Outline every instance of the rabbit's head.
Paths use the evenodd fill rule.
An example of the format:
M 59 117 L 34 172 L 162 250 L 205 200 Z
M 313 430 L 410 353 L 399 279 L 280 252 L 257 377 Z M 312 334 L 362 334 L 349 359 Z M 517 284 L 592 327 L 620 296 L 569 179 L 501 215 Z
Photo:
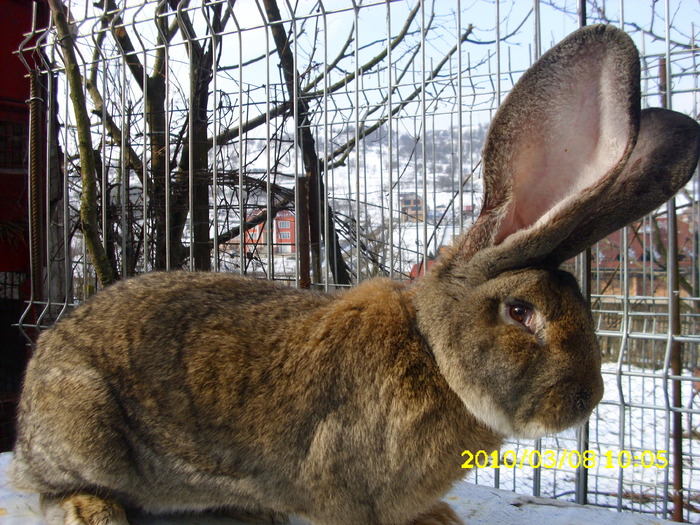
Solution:
M 584 422 L 603 395 L 599 350 L 590 311 L 572 275 L 557 269 L 560 264 L 609 234 L 659 207 L 687 182 L 695 169 L 700 151 L 700 128 L 692 118 L 664 109 L 640 109 L 640 74 L 638 53 L 629 36 L 612 26 L 589 26 L 574 33 L 544 55 L 516 84 L 493 119 L 483 151 L 484 205 L 475 223 L 419 283 L 416 295 L 419 325 L 447 382 L 474 415 L 500 434 L 536 437 Z

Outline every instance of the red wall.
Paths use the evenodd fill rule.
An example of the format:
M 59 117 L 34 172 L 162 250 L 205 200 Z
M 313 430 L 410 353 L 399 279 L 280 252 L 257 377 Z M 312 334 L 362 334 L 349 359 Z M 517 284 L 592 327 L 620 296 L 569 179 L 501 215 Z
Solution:
M 3 37 L 0 41 L 0 71 L 2 71 L 2 81 L 0 85 L 0 227 L 3 233 L 0 237 L 0 272 L 29 272 L 29 248 L 27 242 L 26 220 L 28 212 L 27 177 L 26 167 L 27 163 L 28 130 L 29 114 L 27 101 L 30 97 L 30 87 L 27 69 L 16 52 L 31 30 L 34 4 L 31 0 L 3 0 L 0 4 L 0 20 L 7 21 L 3 25 Z M 48 9 L 42 0 L 37 3 L 38 16 L 45 21 Z M 24 230 L 17 228 L 17 224 L 25 224 Z
M 14 439 L 14 420 L 21 379 L 28 355 L 27 341 L 16 326 L 26 306 L 30 293 L 30 275 L 28 233 L 28 184 L 27 180 L 29 112 L 30 87 L 27 69 L 16 53 L 32 27 L 34 4 L 33 0 L 0 0 L 0 19 L 2 23 L 3 36 L 0 40 L 0 69 L 2 76 L 0 83 L 0 274 L 1 279 L 0 312 L 0 452 L 10 449 Z M 37 11 L 40 29 L 46 27 L 48 10 L 44 0 L 37 0 Z

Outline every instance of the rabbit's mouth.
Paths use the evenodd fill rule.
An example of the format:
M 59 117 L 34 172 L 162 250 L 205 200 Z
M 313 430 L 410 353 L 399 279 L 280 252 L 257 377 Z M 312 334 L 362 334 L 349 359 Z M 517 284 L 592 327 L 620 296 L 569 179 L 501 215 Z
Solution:
M 514 437 L 531 438 L 538 438 L 548 434 L 556 433 L 572 427 L 577 427 L 585 423 L 595 407 L 601 399 L 603 394 L 602 378 L 598 381 L 592 381 L 594 388 L 582 388 L 575 382 L 560 384 L 548 391 L 533 408 L 526 411 L 527 415 L 520 417 L 516 417 L 515 432 Z M 522 420 L 522 424 L 517 423 Z
M 484 391 L 475 393 L 462 400 L 475 417 L 493 430 L 504 436 L 528 439 L 537 439 L 549 434 L 557 433 L 569 428 L 579 426 L 585 422 L 603 395 L 602 377 L 599 381 L 592 380 L 593 388 L 581 388 L 580 381 L 562 382 L 548 389 L 545 393 L 523 399 L 514 413 L 508 411 L 490 395 Z

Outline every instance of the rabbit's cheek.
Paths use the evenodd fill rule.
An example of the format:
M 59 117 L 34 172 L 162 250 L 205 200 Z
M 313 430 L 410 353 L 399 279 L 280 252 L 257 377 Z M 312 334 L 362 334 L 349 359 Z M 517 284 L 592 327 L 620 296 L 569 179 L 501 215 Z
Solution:
M 513 434 L 512 418 L 508 415 L 509 409 L 502 403 L 508 396 L 508 379 L 502 375 L 508 371 L 496 372 L 494 378 L 488 373 L 486 377 L 482 371 L 493 369 L 494 365 L 501 365 L 504 361 L 502 356 L 493 356 L 493 341 L 481 344 L 476 344 L 471 348 L 465 348 L 457 346 L 447 346 L 440 348 L 436 355 L 438 365 L 448 385 L 458 396 L 469 412 L 481 422 L 493 430 L 505 436 Z

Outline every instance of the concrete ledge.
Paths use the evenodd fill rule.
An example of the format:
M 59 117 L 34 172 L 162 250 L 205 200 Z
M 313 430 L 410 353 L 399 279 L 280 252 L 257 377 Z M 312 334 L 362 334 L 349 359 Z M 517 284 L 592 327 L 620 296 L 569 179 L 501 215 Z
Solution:
M 595 507 L 581 506 L 563 501 L 526 496 L 461 481 L 445 499 L 469 525 L 520 525 L 526 523 L 545 523 L 549 525 L 658 525 L 672 523 L 667 521 L 643 515 L 615 512 Z M 16 492 L 8 487 L 6 471 L 11 457 L 11 453 L 2 453 L 0 457 L 0 522 L 4 525 L 44 525 L 39 509 L 37 495 L 29 495 Z M 241 522 L 218 516 L 202 516 L 190 517 L 183 516 L 166 518 L 138 517 L 135 522 L 139 525 L 235 525 Z M 306 525 L 305 521 L 293 518 L 289 525 Z

